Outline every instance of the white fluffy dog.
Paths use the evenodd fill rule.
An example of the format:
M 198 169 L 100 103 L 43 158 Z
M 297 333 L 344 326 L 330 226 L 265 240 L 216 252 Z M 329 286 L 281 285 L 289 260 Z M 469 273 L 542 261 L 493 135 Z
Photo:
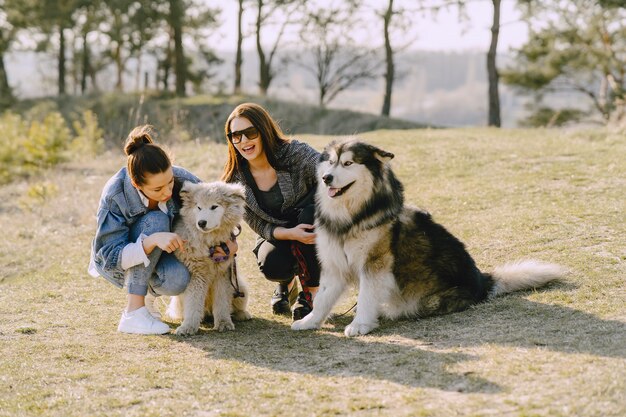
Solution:
M 245 196 L 243 187 L 237 184 L 229 184 L 222 182 L 203 183 L 195 184 L 186 181 L 180 192 L 182 206 L 179 219 L 174 224 L 173 231 L 186 241 L 184 251 L 178 250 L 174 253 L 190 271 L 191 279 L 184 293 L 171 299 L 167 312 L 168 317 L 184 320 L 175 333 L 179 335 L 193 335 L 197 332 L 206 312 L 214 317 L 214 329 L 220 331 L 235 329 L 232 318 L 239 321 L 250 319 L 251 315 L 246 311 L 248 299 L 246 284 L 236 272 L 233 255 L 223 262 L 217 262 L 212 259 L 213 248 L 230 239 L 233 232 L 242 220 L 245 203 Z

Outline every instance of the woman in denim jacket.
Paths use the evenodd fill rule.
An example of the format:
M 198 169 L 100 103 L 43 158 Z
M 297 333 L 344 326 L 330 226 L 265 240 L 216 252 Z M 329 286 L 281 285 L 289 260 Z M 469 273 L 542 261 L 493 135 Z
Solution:
M 128 304 L 122 315 L 118 328 L 119 332 L 145 334 L 163 334 L 169 332 L 169 326 L 160 320 L 160 315 L 153 305 L 155 295 L 177 295 L 184 291 L 190 279 L 189 270 L 172 254 L 176 250 L 184 250 L 184 241 L 175 233 L 171 232 L 172 223 L 181 206 L 179 191 L 184 181 L 199 182 L 197 177 L 180 167 L 172 166 L 170 159 L 164 150 L 152 141 L 152 126 L 139 126 L 130 132 L 124 150 L 127 156 L 127 166 L 116 173 L 106 184 L 103 190 L 97 214 L 97 229 L 92 245 L 89 273 L 93 276 L 102 276 L 120 288 L 126 283 L 128 291 Z M 215 256 L 225 255 L 217 252 Z M 146 297 L 150 288 L 151 294 Z

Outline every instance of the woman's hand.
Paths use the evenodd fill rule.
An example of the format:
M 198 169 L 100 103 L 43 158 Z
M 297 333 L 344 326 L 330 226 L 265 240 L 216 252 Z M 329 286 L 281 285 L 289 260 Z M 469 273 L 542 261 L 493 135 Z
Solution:
M 222 249 L 220 245 L 216 245 L 213 253 L 210 257 L 214 260 L 222 260 L 226 258 L 231 255 L 234 256 L 238 250 L 238 244 L 236 239 L 232 239 L 225 242 L 228 249 L 228 254 Z
M 315 226 L 310 224 L 304 224 L 304 223 L 288 229 L 280 227 L 274 228 L 274 238 L 278 240 L 293 240 L 298 241 L 305 244 L 315 244 L 316 237 L 316 233 L 314 231 Z
M 159 247 L 161 249 L 166 252 L 171 253 L 178 249 L 184 252 L 184 241 L 178 234 L 169 232 L 158 232 L 146 237 L 143 241 L 143 247 L 146 254 L 150 254 L 154 249 L 155 247 Z

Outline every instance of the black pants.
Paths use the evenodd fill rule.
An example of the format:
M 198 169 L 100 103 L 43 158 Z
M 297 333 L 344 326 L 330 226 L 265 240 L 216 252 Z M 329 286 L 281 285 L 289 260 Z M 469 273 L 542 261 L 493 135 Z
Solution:
M 301 272 L 296 259 L 291 249 L 292 241 L 267 241 L 259 237 L 254 251 L 260 271 L 262 272 L 266 279 L 284 284 L 289 283 L 295 275 Z M 315 245 L 300 245 L 301 251 L 304 258 L 309 274 L 309 279 L 305 284 L 309 287 L 319 287 L 320 269 L 315 250 Z
M 259 236 L 254 252 L 260 270 L 268 280 L 285 284 L 289 283 L 293 279 L 294 275 L 301 273 L 297 260 L 292 251 L 292 241 L 281 241 L 277 240 L 267 241 Z M 315 287 L 319 286 L 320 273 L 320 265 L 316 257 L 315 245 L 311 245 L 299 244 L 300 250 L 304 259 L 309 275 L 309 280 L 304 284 L 309 287 Z M 304 207 L 299 214 L 297 220 L 297 224 L 313 224 L 314 220 L 314 204 L 309 204 Z

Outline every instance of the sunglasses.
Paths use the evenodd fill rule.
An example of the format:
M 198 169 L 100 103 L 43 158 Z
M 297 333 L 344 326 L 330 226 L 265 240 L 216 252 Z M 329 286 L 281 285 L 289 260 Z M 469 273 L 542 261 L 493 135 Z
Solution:
M 249 140 L 253 140 L 259 137 L 259 132 L 257 128 L 253 126 L 248 127 L 248 128 L 238 131 L 233 132 L 229 132 L 227 135 L 229 139 L 233 144 L 237 144 L 241 142 L 244 135 Z

